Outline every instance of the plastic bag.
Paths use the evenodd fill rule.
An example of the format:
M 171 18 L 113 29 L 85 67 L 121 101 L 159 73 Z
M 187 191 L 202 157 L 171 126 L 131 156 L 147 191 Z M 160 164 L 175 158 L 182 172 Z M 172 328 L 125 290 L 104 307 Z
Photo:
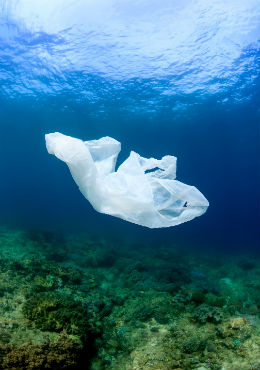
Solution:
M 89 201 L 96 211 L 114 216 L 136 224 L 152 228 L 168 227 L 183 223 L 203 214 L 209 205 L 207 200 L 198 189 L 175 180 L 176 176 L 176 157 L 166 155 L 160 161 L 153 158 L 147 159 L 132 151 L 128 157 L 115 172 L 115 165 L 121 146 L 120 142 L 110 137 L 104 137 L 98 140 L 84 141 L 57 132 L 45 135 L 47 149 L 49 153 L 54 155 L 68 165 L 72 176 L 82 193 Z

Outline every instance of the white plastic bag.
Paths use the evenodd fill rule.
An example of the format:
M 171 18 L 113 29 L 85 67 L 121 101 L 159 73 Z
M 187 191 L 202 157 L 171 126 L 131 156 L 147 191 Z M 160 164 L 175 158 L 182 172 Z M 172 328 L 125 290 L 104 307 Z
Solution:
M 67 164 L 74 179 L 83 195 L 87 198 L 94 208 L 99 212 L 115 216 L 136 224 L 152 228 L 168 227 L 183 223 L 203 214 L 209 205 L 208 201 L 195 187 L 187 185 L 176 180 L 176 156 L 164 156 L 160 161 L 153 158 L 147 159 L 132 151 L 129 156 L 120 166 L 115 173 L 115 166 L 117 157 L 121 149 L 121 143 L 111 137 L 104 137 L 98 140 L 84 141 L 55 132 L 45 135 L 47 149 L 49 153 L 54 155 Z

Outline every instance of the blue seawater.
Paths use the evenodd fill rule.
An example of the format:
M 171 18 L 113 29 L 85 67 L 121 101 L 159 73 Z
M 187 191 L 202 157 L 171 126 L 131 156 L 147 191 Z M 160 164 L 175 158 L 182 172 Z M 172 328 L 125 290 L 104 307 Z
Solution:
M 1 166 L 0 189 L 0 223 L 8 226 L 64 231 L 94 231 L 100 235 L 112 234 L 127 240 L 141 240 L 145 243 L 181 242 L 195 248 L 204 246 L 208 249 L 229 250 L 254 250 L 259 242 L 259 164 L 260 50 L 260 8 L 257 0 L 221 0 L 210 2 L 206 0 L 183 1 L 133 0 L 102 0 L 94 1 L 72 0 L 47 2 L 43 0 L 0 0 L 0 160 Z M 206 214 L 188 223 L 168 229 L 150 230 L 95 212 L 76 187 L 65 165 L 47 154 L 43 134 L 55 131 L 88 140 L 108 135 L 122 142 L 122 152 L 119 158 L 119 163 L 133 150 L 146 157 L 161 157 L 167 153 L 178 157 L 177 177 L 180 181 L 197 186 L 211 203 Z

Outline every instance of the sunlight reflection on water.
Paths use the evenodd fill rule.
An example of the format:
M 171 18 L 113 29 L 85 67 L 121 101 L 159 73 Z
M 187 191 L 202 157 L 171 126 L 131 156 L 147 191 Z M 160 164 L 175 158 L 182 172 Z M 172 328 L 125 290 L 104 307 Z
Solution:
M 0 0 L 1 17 L 0 30 L 1 49 L 0 54 L 1 67 L 0 78 L 2 95 L 15 98 L 19 94 L 37 96 L 44 94 L 72 94 L 74 98 L 94 104 L 110 94 L 110 98 L 123 101 L 126 109 L 137 109 L 138 105 L 152 111 L 160 108 L 161 104 L 168 105 L 170 100 L 174 109 L 183 103 L 175 100 L 192 94 L 202 97 L 214 94 L 222 94 L 221 100 L 232 99 L 237 102 L 245 99 L 244 89 L 255 84 L 259 74 L 257 63 L 259 44 L 259 9 L 257 0 L 226 1 L 222 0 L 211 2 L 204 0 L 185 1 L 180 4 L 176 1 L 140 0 L 122 2 L 118 0 L 65 0 L 54 0 L 46 5 L 45 0 L 17 0 L 11 2 Z

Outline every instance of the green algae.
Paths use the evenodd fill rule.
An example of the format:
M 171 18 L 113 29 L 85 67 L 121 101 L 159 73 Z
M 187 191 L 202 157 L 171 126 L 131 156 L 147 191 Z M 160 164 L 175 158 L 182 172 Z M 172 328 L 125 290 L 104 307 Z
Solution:
M 259 267 L 251 256 L 222 259 L 219 268 L 212 257 L 189 252 L 186 256 L 175 246 L 158 246 L 156 250 L 150 247 L 130 248 L 112 240 L 93 238 L 88 235 L 77 235 L 57 236 L 53 233 L 37 231 L 18 231 L 1 228 L 0 233 L 0 369 L 26 369 L 30 370 L 45 369 L 139 370 L 206 369 L 239 369 L 244 370 L 260 368 L 259 355 L 260 304 L 259 299 Z

